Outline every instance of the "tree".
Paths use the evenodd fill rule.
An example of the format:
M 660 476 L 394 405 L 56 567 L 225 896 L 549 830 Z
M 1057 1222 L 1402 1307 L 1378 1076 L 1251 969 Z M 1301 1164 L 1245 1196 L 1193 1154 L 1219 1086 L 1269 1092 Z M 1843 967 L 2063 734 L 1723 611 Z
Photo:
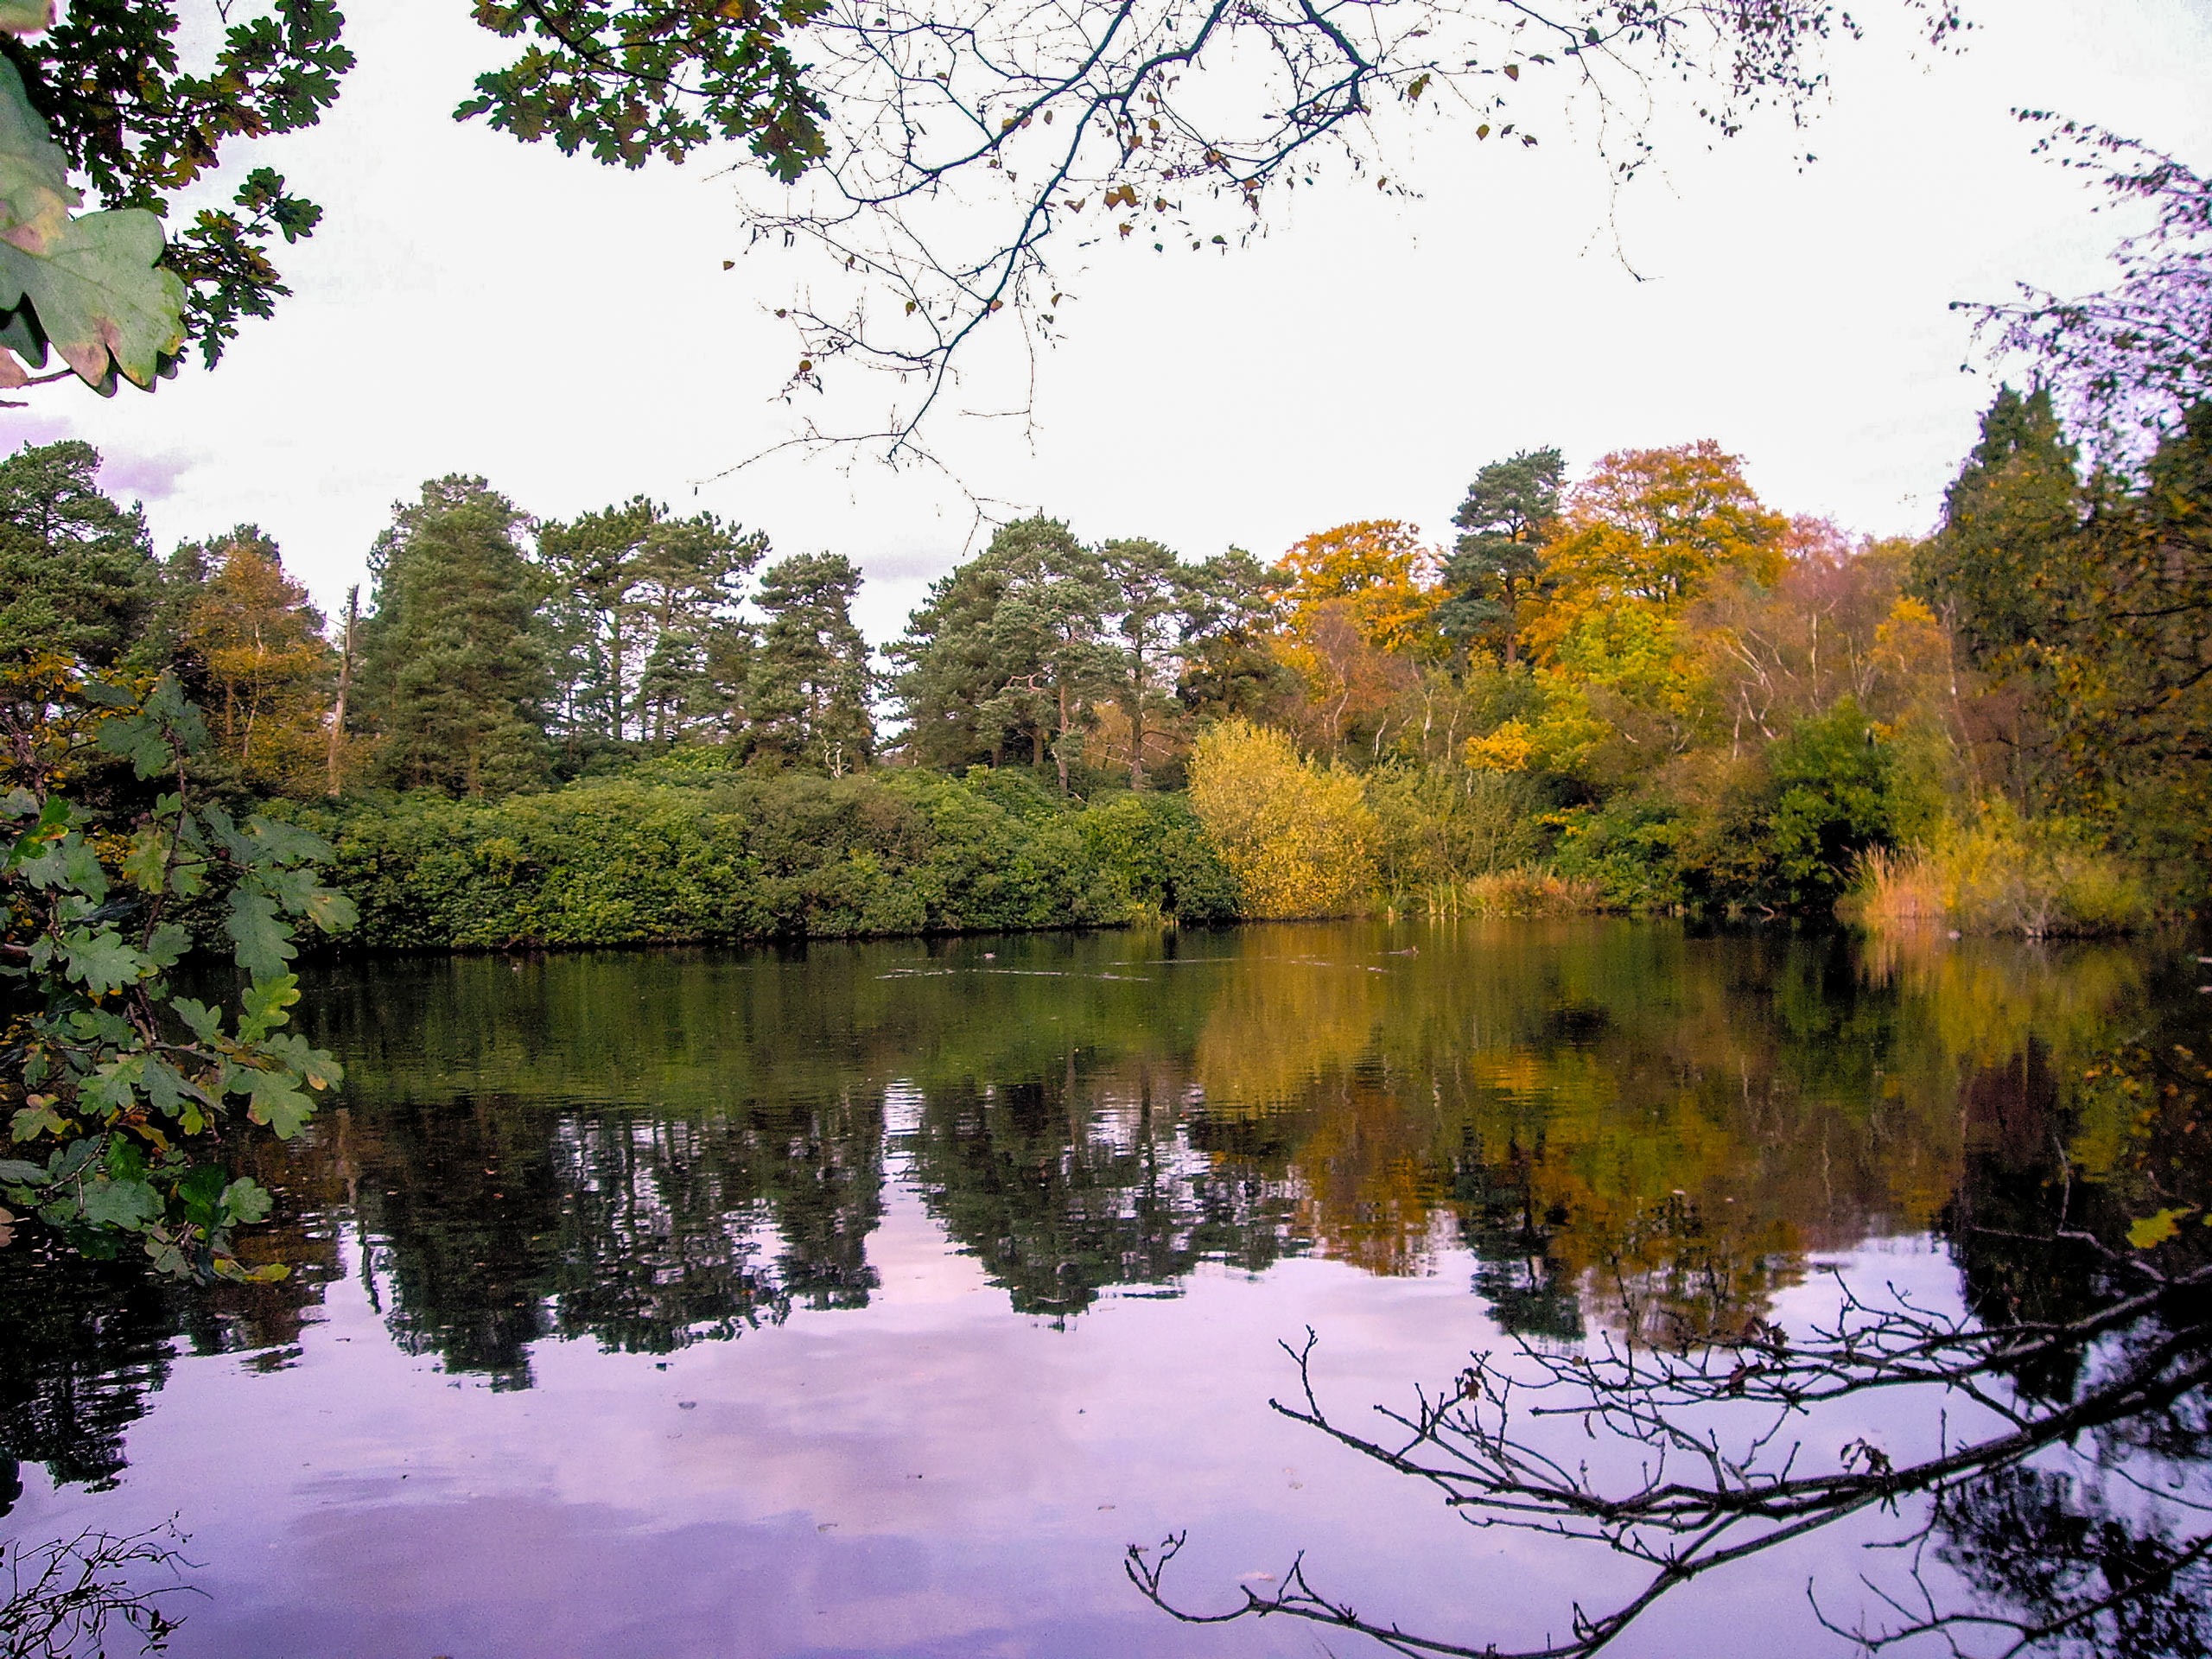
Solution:
M 1987 667 L 2027 643 L 2044 627 L 2057 598 L 2053 588 L 2071 575 L 2069 556 L 2088 511 L 2075 449 L 2061 429 L 2048 389 L 2036 388 L 2024 396 L 2005 385 L 1981 420 L 1980 439 L 1945 495 L 1942 529 L 1923 545 L 1915 562 L 1916 585 L 1947 619 L 1975 666 Z
M 1175 554 L 1156 542 L 1139 539 L 1109 541 L 1099 550 L 1114 615 L 1114 630 L 1120 637 L 1117 697 L 1129 724 L 1129 787 L 1139 790 L 1144 786 L 1144 749 L 1148 716 L 1175 706 L 1170 695 L 1180 625 L 1189 613 L 1188 577 Z
M 717 632 L 738 626 L 733 613 L 742 583 L 769 547 L 766 535 L 727 524 L 709 512 L 675 520 L 657 505 L 635 556 L 637 605 L 650 631 L 652 648 L 640 675 L 638 699 L 641 726 L 649 724 L 651 739 L 664 744 L 722 717 L 709 670 L 710 645 Z
M 1065 792 L 1091 702 L 1114 690 L 1113 653 L 1103 636 L 1112 600 L 1098 556 L 1080 544 L 1065 524 L 1039 515 L 1001 526 L 983 553 L 938 581 L 892 654 L 907 665 L 898 683 L 915 755 L 930 765 L 957 766 L 1002 760 L 1009 743 L 1027 742 L 1033 766 L 1044 766 L 1049 747 Z
M 120 508 L 96 483 L 102 458 L 90 444 L 72 440 L 45 446 L 26 446 L 0 462 L 0 653 L 19 661 L 41 652 L 54 652 L 87 667 L 111 666 L 129 653 L 154 609 L 159 575 L 140 511 Z
M 1557 448 L 1519 451 L 1509 460 L 1490 463 L 1480 470 L 1452 520 L 1462 532 L 1441 575 L 1450 596 L 1436 609 L 1435 624 L 1447 638 L 1465 639 L 1494 626 L 1500 636 L 1502 660 L 1510 666 L 1517 660 L 1517 611 L 1540 568 L 1540 545 L 1548 537 L 1559 512 L 1564 459 Z
M 874 681 L 867 643 L 850 619 L 849 606 L 862 581 L 859 569 L 842 556 L 823 553 L 788 556 L 766 571 L 755 601 L 769 618 L 753 661 L 747 690 L 747 741 L 753 753 L 817 768 L 840 778 L 874 759 L 874 729 L 868 705 Z
M 497 794 L 539 785 L 547 777 L 543 710 L 551 693 L 544 647 L 533 626 L 543 588 L 515 541 L 523 516 L 480 478 L 452 475 L 426 483 L 418 502 L 396 504 L 394 522 L 372 550 L 372 613 L 362 621 L 361 715 L 378 738 L 375 767 L 394 784 L 469 795 Z
M 618 745 L 634 737 L 664 742 L 727 717 L 743 677 L 741 668 L 733 682 L 731 658 L 745 657 L 744 629 L 734 613 L 742 582 L 770 548 L 766 535 L 726 524 L 710 512 L 675 519 L 665 506 L 641 497 L 540 529 L 537 549 L 553 589 L 548 616 L 566 659 L 561 674 L 561 721 L 573 743 L 582 735 Z
M 260 793 L 321 794 L 328 773 L 330 700 L 338 662 L 305 588 L 285 575 L 276 544 L 251 525 L 240 525 L 219 546 L 219 562 L 191 604 L 183 626 L 183 643 L 197 658 L 211 709 L 215 745 L 246 786 Z
M 1436 601 L 1437 561 L 1420 542 L 1418 527 L 1395 519 L 1350 523 L 1304 537 L 1286 552 L 1276 567 L 1288 581 L 1282 601 L 1285 629 L 1294 641 L 1310 631 L 1324 607 L 1344 601 L 1357 626 L 1372 646 L 1385 652 L 1414 651 L 1423 645 L 1428 620 Z
M 1272 636 L 1286 577 L 1238 547 L 1192 566 L 1185 582 L 1185 607 L 1181 620 L 1179 646 L 1183 671 L 1175 690 L 1179 702 L 1194 715 L 1255 717 L 1283 690 L 1287 671 L 1273 648 Z
M 1396 520 L 1358 521 L 1304 537 L 1287 551 L 1276 568 L 1285 579 L 1278 651 L 1303 683 L 1307 709 L 1295 720 L 1306 741 L 1324 743 L 1334 753 L 1359 741 L 1379 755 L 1392 715 L 1420 681 L 1419 659 L 1435 655 L 1440 642 L 1431 621 L 1438 599 L 1435 556 L 1420 543 L 1417 527 Z
M 2141 851 L 2202 857 L 2212 700 L 2212 657 L 2207 657 L 2207 618 L 2212 618 L 2212 405 L 2187 410 L 2145 463 L 2139 484 L 2105 470 L 2085 484 L 2044 390 L 2022 396 L 2005 388 L 1985 417 L 1981 439 L 1946 497 L 1945 524 L 1915 559 L 1918 587 L 1949 622 L 1973 664 L 1995 680 L 2012 712 L 2000 734 L 2012 750 L 2018 809 L 2082 812 L 2123 832 Z
M 1356 775 L 1319 768 L 1300 758 L 1287 734 L 1231 718 L 1204 733 L 1193 751 L 1190 796 L 1192 807 L 1239 886 L 1243 916 L 1258 918 L 1337 916 L 1357 912 L 1370 897 L 1376 829 Z
M 1001 720 L 1029 727 L 1041 752 L 1047 734 L 1062 795 L 1069 792 L 1071 766 L 1080 758 L 1082 734 L 1091 702 L 1113 689 L 1113 651 L 1103 636 L 1113 600 L 1099 556 L 1079 543 L 1063 523 L 1039 516 L 1006 526 L 995 537 L 985 556 L 1004 570 L 1006 581 L 989 624 L 995 654 L 1008 672 L 998 691 L 984 707 L 998 709 Z
M 1724 577 L 1771 582 L 1781 572 L 1786 519 L 1763 506 L 1742 475 L 1740 461 L 1709 439 L 1668 448 L 1621 451 L 1608 454 L 1570 492 L 1555 535 L 1542 549 L 1542 581 L 1547 592 L 1524 630 L 1538 660 L 1554 659 L 1578 627 L 1606 625 L 1622 607 L 1644 606 L 1669 621 Z

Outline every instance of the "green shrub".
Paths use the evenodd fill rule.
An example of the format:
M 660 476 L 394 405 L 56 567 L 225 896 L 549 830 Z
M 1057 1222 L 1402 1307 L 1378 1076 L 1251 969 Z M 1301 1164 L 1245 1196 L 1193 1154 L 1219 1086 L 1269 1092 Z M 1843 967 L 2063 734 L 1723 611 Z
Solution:
M 837 780 L 797 772 L 772 774 L 709 770 L 696 783 L 587 779 L 554 791 L 471 804 L 423 795 L 388 796 L 315 818 L 339 850 L 333 879 L 361 906 L 360 944 L 385 948 L 479 948 L 837 937 L 1102 925 L 1146 913 L 1216 921 L 1236 914 L 1236 886 L 1179 797 L 1122 795 L 1083 810 L 1011 770 L 958 779 L 927 772 L 889 771 Z
M 1622 795 L 1599 806 L 1578 807 L 1546 815 L 1543 820 L 1560 832 L 1551 862 L 1555 873 L 1570 882 L 1594 886 L 1602 908 L 1628 911 L 1665 910 L 1684 906 L 1689 897 L 1675 853 L 1681 828 L 1679 809 L 1667 800 Z
M 1230 921 L 1240 914 L 1239 886 L 1183 795 L 1123 791 L 1094 798 L 1080 819 L 1085 846 L 1108 877 L 1130 913 L 1171 916 L 1184 923 L 1198 924 Z

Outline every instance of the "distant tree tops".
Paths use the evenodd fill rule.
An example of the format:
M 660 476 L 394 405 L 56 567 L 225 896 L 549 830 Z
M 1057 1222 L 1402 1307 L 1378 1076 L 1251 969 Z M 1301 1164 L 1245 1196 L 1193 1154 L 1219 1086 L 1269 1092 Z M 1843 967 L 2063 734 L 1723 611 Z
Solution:
M 1519 774 L 1559 840 L 1635 884 L 1662 865 L 1712 871 L 1763 849 L 1730 890 L 1807 901 L 1791 859 L 1832 887 L 1860 854 L 2003 802 L 2018 816 L 2120 826 L 2158 857 L 2200 858 L 2212 803 L 2212 410 L 2184 410 L 2139 473 L 2085 472 L 2045 393 L 2000 394 L 1925 541 L 1868 542 L 1762 503 L 1736 458 L 1711 440 L 1610 453 L 1575 477 L 1555 447 L 1527 447 L 1477 468 L 1441 548 L 1401 519 L 1361 518 L 1301 537 L 1271 564 L 1238 549 L 1196 561 L 1144 537 L 1087 542 L 1046 513 L 1010 523 L 931 585 L 880 673 L 851 615 L 862 576 L 850 559 L 824 551 L 774 559 L 764 532 L 636 497 L 562 522 L 537 522 L 479 478 L 448 476 L 400 505 L 371 552 L 368 591 L 332 637 L 268 538 L 250 524 L 156 560 L 142 518 L 99 491 L 97 454 L 81 442 L 27 448 L 0 463 L 0 653 L 181 673 L 209 714 L 222 766 L 240 789 L 313 796 L 346 782 L 492 797 L 677 753 L 682 764 L 845 774 L 880 763 L 1030 768 L 1062 795 L 1185 783 L 1194 744 L 1230 719 L 1274 730 L 1320 765 L 1427 769 L 1440 801 L 1478 774 Z
M 1015 763 L 1053 766 L 1062 791 L 1085 760 L 1103 761 L 1136 787 L 1145 783 L 1147 762 L 1185 750 L 1192 716 L 1235 709 L 1265 694 L 1280 672 L 1267 649 L 1281 578 L 1241 551 L 1188 565 L 1155 541 L 1124 538 L 1087 548 L 1059 521 L 1039 516 L 1001 528 L 983 553 L 938 581 L 890 654 L 901 667 L 893 685 L 908 722 L 906 747 L 918 763 L 945 767 Z

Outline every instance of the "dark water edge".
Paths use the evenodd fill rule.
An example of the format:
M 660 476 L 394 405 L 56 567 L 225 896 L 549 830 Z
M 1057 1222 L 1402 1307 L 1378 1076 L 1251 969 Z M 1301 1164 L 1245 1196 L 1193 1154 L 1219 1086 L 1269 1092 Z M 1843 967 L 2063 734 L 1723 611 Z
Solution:
M 2063 1201 L 2074 1225 L 2124 1229 L 2147 1150 L 2139 1103 L 2082 1079 L 2115 1045 L 2203 1018 L 2186 954 L 2166 944 L 1873 944 L 1848 934 L 1580 918 L 1545 923 L 1298 925 L 315 963 L 300 1021 L 349 1064 L 345 1103 L 260 1171 L 282 1199 L 263 1249 L 296 1265 L 281 1285 L 181 1293 L 115 1268 L 0 1253 L 0 1441 L 24 1489 L 0 1529 L 21 1540 L 182 1515 L 202 1590 L 175 1653 L 1313 1653 L 1313 1634 L 1276 1623 L 1199 1630 L 1167 1623 L 1121 1580 L 1120 1548 L 1191 1529 L 1185 1581 L 1217 1602 L 1306 1551 L 1338 1588 L 1444 1632 L 1536 1635 L 1619 1575 L 1462 1527 L 1406 1482 L 1347 1459 L 1264 1405 L 1294 1381 L 1275 1342 L 1318 1330 L 1324 1380 L 1353 1411 L 1453 1370 L 1471 1347 L 1730 1331 L 1817 1313 L 1829 1268 L 1962 1307 L 1996 1299 L 2062 1312 L 2094 1292 L 2085 1262 L 2035 1243 Z M 1619 1645 L 1632 1653 L 1827 1650 L 1804 1611 L 1808 1572 L 1853 1583 L 1865 1534 L 1844 1529 L 1757 1580 L 1701 1585 Z

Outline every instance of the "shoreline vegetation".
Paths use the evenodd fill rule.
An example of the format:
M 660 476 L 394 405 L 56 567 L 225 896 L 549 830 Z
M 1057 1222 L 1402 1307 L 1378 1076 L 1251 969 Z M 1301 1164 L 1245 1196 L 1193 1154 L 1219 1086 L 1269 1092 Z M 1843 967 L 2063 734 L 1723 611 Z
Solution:
M 561 523 L 534 518 L 478 478 L 447 476 L 397 506 L 340 617 L 326 620 L 255 525 L 156 556 L 142 516 L 99 488 L 99 454 L 80 442 L 25 447 L 0 463 L 0 657 L 148 687 L 168 675 L 207 716 L 192 785 L 236 817 L 289 821 L 330 844 L 327 878 L 360 912 L 345 949 L 473 950 L 861 937 L 1362 915 L 1448 919 L 1621 912 L 1765 918 L 1834 915 L 1867 930 L 2055 936 L 2123 933 L 2199 914 L 2212 887 L 2212 683 L 2194 627 L 2212 476 L 2212 410 L 2191 410 L 2132 482 L 2085 468 L 2045 393 L 2003 391 L 1926 539 L 1877 541 L 1768 506 L 1717 442 L 1613 452 L 1573 478 L 1557 449 L 1529 448 L 1478 468 L 1443 543 L 1399 520 L 1361 520 L 1308 535 L 1270 563 L 1238 549 L 1195 561 L 1145 538 L 1085 543 L 1045 515 L 1010 523 L 931 587 L 900 639 L 876 651 L 851 620 L 862 572 L 832 552 L 774 556 L 762 531 L 637 498 Z M 85 760 L 87 808 L 123 820 L 147 806 L 117 761 Z

